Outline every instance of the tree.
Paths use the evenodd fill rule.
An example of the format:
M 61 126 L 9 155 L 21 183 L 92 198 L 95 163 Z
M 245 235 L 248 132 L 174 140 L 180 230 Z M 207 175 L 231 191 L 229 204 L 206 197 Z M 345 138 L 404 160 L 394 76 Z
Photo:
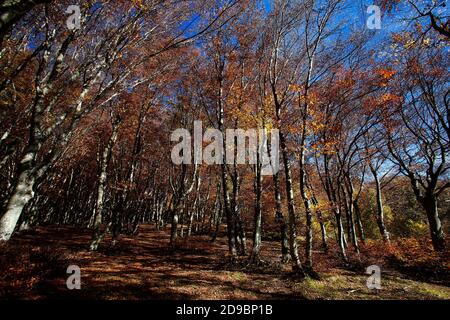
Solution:
M 432 29 L 436 32 L 441 35 L 449 41 L 450 35 L 450 23 L 449 16 L 443 13 L 441 14 L 439 9 L 446 8 L 446 1 L 438 1 L 428 0 L 417 2 L 419 1 L 405 0 L 379 0 L 383 8 L 389 10 L 389 11 L 394 9 L 394 7 L 400 4 L 405 4 L 408 8 L 408 10 L 412 10 L 413 16 L 409 19 L 412 21 L 418 21 L 426 19 L 428 25 L 424 31 L 422 27 L 420 27 L 421 33 L 425 34 Z
M 52 2 L 49 0 L 5 0 L 0 6 L 0 46 L 2 43 L 3 39 L 6 34 L 14 24 L 18 22 L 23 16 L 33 8 L 38 5 Z
M 396 89 L 401 97 L 395 112 L 386 123 L 385 128 L 388 149 L 392 160 L 398 165 L 402 174 L 409 178 L 413 190 L 418 202 L 422 205 L 427 215 L 433 246 L 436 251 L 445 251 L 445 237 L 438 209 L 438 197 L 450 186 L 449 182 L 442 181 L 442 177 L 447 177 L 450 169 L 448 160 L 450 149 L 449 110 L 449 100 L 450 92 L 447 81 L 449 75 L 445 65 L 449 65 L 447 57 L 436 48 L 419 45 L 401 51 L 401 57 L 398 61 L 399 72 L 397 78 L 397 84 Z M 405 47 L 405 41 L 410 41 L 409 35 L 399 35 L 394 38 Z
M 33 58 L 36 62 L 34 73 L 34 91 L 27 108 L 31 114 L 29 124 L 29 137 L 23 156 L 17 169 L 17 177 L 0 221 L 0 239 L 9 240 L 25 206 L 33 199 L 37 182 L 47 173 L 69 143 L 73 132 L 83 117 L 115 98 L 120 92 L 133 89 L 143 83 L 148 83 L 152 76 L 143 72 L 150 61 L 168 51 L 188 42 L 212 28 L 216 27 L 219 19 L 227 19 L 228 10 L 236 3 L 227 3 L 218 9 L 215 17 L 206 20 L 205 25 L 192 35 L 185 36 L 186 28 L 179 34 L 179 22 L 175 18 L 189 21 L 191 7 L 183 2 L 169 11 L 165 11 L 164 2 L 160 3 L 146 2 L 144 6 L 135 7 L 135 3 L 119 2 L 115 4 L 109 2 L 101 7 L 89 2 L 83 9 L 83 24 L 81 29 L 68 31 L 59 24 L 57 8 L 50 8 L 48 4 L 35 22 L 29 36 L 35 41 L 38 48 L 23 64 L 12 64 L 12 76 L 18 76 L 26 70 L 24 66 Z M 46 144 L 58 134 L 62 127 L 65 131 L 59 137 L 59 144 L 43 155 Z M 14 89 L 14 83 L 3 81 L 5 94 Z M 68 89 L 65 83 L 77 88 L 78 95 L 66 94 Z M 162 12 L 155 21 L 154 12 Z M 52 117 L 53 112 L 60 112 L 57 117 Z M 43 32 L 39 27 L 40 23 L 44 24 Z

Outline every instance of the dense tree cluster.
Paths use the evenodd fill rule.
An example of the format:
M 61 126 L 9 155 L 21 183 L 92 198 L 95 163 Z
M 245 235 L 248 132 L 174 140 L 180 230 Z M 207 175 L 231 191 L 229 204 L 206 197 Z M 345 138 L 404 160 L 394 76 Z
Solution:
M 230 259 L 248 255 L 251 263 L 259 264 L 262 239 L 269 231 L 279 234 L 282 261 L 292 263 L 292 269 L 302 275 L 313 271 L 313 247 L 329 250 L 330 241 L 336 243 L 342 260 L 348 260 L 348 250 L 360 251 L 360 244 L 372 238 L 387 242 L 404 237 L 422 237 L 427 232 L 435 251 L 446 251 L 445 231 L 448 225 L 450 174 L 450 92 L 448 23 L 433 7 L 415 8 L 423 14 L 402 30 L 384 25 L 384 39 L 375 31 L 365 29 L 364 22 L 356 27 L 344 19 L 355 12 L 346 0 L 275 0 L 270 3 L 250 0 L 220 1 L 80 1 L 81 29 L 68 29 L 66 8 L 75 1 L 55 0 L 51 1 L 5 1 L 2 5 L 0 71 L 0 156 L 1 192 L 0 239 L 7 241 L 17 231 L 48 224 L 64 224 L 93 229 L 90 249 L 95 251 L 109 232 L 115 244 L 122 234 L 137 234 L 140 224 L 153 223 L 162 230 L 170 224 L 171 246 L 195 233 L 210 234 L 213 242 L 222 228 L 227 231 Z M 280 171 L 273 176 L 263 176 L 261 154 L 258 149 L 256 164 L 173 164 L 171 133 L 181 127 L 193 132 L 195 120 L 225 133 L 227 129 L 279 129 Z M 384 2 L 392 14 L 402 15 L 400 1 Z M 204 139 L 202 147 L 214 142 Z

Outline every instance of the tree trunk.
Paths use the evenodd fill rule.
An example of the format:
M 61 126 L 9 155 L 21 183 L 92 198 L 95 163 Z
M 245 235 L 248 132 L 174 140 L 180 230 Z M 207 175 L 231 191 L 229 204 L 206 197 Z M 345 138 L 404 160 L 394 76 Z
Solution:
M 426 196 L 421 202 L 426 212 L 428 220 L 432 242 L 434 250 L 440 252 L 445 252 L 446 248 L 445 237 L 442 227 L 441 221 L 439 217 L 438 210 L 437 200 L 436 196 L 432 195 L 430 196 Z
M 347 261 L 347 257 L 346 253 L 345 244 L 344 233 L 342 219 L 341 214 L 339 208 L 335 208 L 335 214 L 337 229 L 337 237 L 338 245 L 340 250 L 341 256 L 344 261 Z
M 318 215 L 318 219 L 320 224 L 322 240 L 322 247 L 324 251 L 324 252 L 328 252 L 327 236 L 327 232 L 325 224 L 323 220 L 323 216 L 321 211 L 319 209 L 317 213 Z
M 227 230 L 229 246 L 229 253 L 233 263 L 237 256 L 236 241 L 236 225 L 235 216 L 231 208 L 230 201 L 230 197 L 228 187 L 228 177 L 226 159 L 226 154 L 225 150 L 227 150 L 225 139 L 223 139 L 222 144 L 223 151 L 221 169 L 221 181 L 223 200 L 223 208 L 226 216 L 227 224 Z M 225 124 L 224 103 L 224 77 L 225 63 L 221 59 L 219 54 L 218 56 L 219 63 L 218 66 L 218 75 L 217 79 L 219 84 L 217 100 L 217 104 L 218 126 L 223 135 L 226 136 L 224 125 Z
M 336 190 L 333 184 L 333 179 L 332 181 L 330 172 L 329 163 L 330 159 L 326 153 L 323 156 L 324 169 L 325 173 L 325 178 L 323 183 L 327 196 L 328 200 L 333 207 L 332 211 L 335 217 L 336 222 L 336 226 L 335 230 L 336 238 L 342 259 L 347 263 L 346 249 L 346 245 L 345 236 L 344 232 L 340 207 L 337 202 Z
M 217 213 L 214 218 L 216 219 L 214 221 L 213 219 L 214 226 L 214 230 L 212 235 L 211 242 L 215 242 L 217 238 L 218 234 L 220 230 L 220 225 L 222 221 L 223 213 L 223 207 L 222 203 L 219 197 L 219 200 L 217 208 Z
M 262 184 L 261 167 L 259 159 L 259 154 L 257 155 L 258 159 L 257 164 L 255 167 L 255 182 L 254 187 L 256 199 L 255 200 L 255 208 L 254 225 L 253 242 L 253 246 L 251 260 L 254 263 L 258 264 L 260 261 L 261 239 L 262 225 L 262 210 L 261 206 L 262 188 Z
M 236 232 L 235 227 L 236 225 L 235 220 L 230 207 L 230 199 L 228 189 L 228 178 L 226 164 L 222 164 L 222 182 L 221 187 L 222 185 L 223 201 L 223 207 L 225 212 L 227 223 L 227 230 L 229 246 L 229 252 L 233 261 L 237 255 L 236 242 L 235 238 L 236 236 Z
M 312 219 L 313 219 L 310 200 L 307 191 L 307 181 L 306 172 L 304 166 L 304 155 L 302 150 L 300 162 L 300 191 L 304 206 L 306 218 L 306 233 L 305 237 L 306 239 L 305 248 L 306 266 L 308 269 L 312 269 L 313 263 L 312 251 L 313 249 L 313 238 Z
M 34 197 L 35 172 L 35 161 L 39 147 L 32 144 L 28 147 L 28 151 L 23 158 L 18 168 L 18 180 L 6 205 L 6 209 L 0 220 L 0 240 L 7 241 L 10 239 L 14 231 L 18 221 L 24 208 L 30 200 Z
M 347 218 L 348 236 L 353 245 L 354 248 L 356 253 L 360 253 L 357 236 L 356 235 L 356 230 L 354 221 L 353 216 L 353 199 L 352 192 L 353 194 L 353 189 L 348 190 L 348 193 L 343 187 L 342 189 L 342 195 Z
M 276 216 L 276 220 L 280 226 L 281 248 L 281 254 L 282 252 L 281 261 L 283 263 L 287 263 L 290 259 L 289 249 L 288 234 L 288 225 L 285 217 L 284 216 L 282 211 L 281 194 L 279 187 L 279 176 L 277 172 L 273 177 L 274 183 L 275 204 Z
M 247 253 L 246 239 L 245 232 L 241 215 L 239 202 L 240 184 L 240 180 L 239 173 L 237 169 L 237 163 L 235 163 L 233 167 L 234 174 L 232 175 L 233 193 L 231 204 L 232 208 L 232 213 L 235 218 L 235 225 L 236 235 L 235 233 L 236 244 L 239 245 L 239 251 L 240 255 L 245 256 Z M 237 152 L 237 142 L 235 139 L 235 152 Z M 235 153 L 235 160 L 237 157 Z
M 189 219 L 187 233 L 187 237 L 190 237 L 192 233 L 192 226 L 194 222 L 195 215 L 197 214 L 197 205 L 200 200 L 199 201 L 200 193 L 200 180 L 197 176 L 196 180 L 196 184 L 195 197 L 194 202 L 193 202 L 191 211 L 189 215 Z M 198 221 L 198 217 L 197 215 L 197 219 Z
M 172 215 L 171 230 L 170 245 L 173 246 L 175 245 L 178 235 L 178 228 L 179 216 L 178 211 L 174 209 Z
M 382 198 L 381 185 L 376 171 L 371 164 L 370 168 L 374 178 L 376 184 L 377 216 L 377 222 L 380 233 L 384 241 L 388 243 L 390 242 L 390 237 L 385 225 L 384 216 L 384 212 Z
M 355 199 L 353 204 L 355 213 L 356 223 L 356 224 L 361 242 L 364 244 L 365 244 L 365 237 L 364 230 L 361 219 L 361 213 L 357 199 Z
M 292 258 L 292 264 L 293 272 L 300 274 L 301 276 L 305 276 L 301 262 L 298 253 L 297 237 L 296 222 L 296 217 L 294 199 L 294 194 L 292 185 L 291 174 L 290 170 L 286 143 L 284 135 L 280 129 L 280 145 L 282 153 L 283 162 L 285 175 L 289 217 L 288 222 L 289 241 L 291 260 Z
M 114 119 L 112 129 L 112 133 L 108 142 L 105 148 L 104 148 L 100 162 L 100 166 L 99 179 L 97 190 L 97 200 L 94 212 L 94 231 L 92 239 L 90 246 L 90 251 L 96 251 L 100 243 L 103 239 L 105 234 L 108 231 L 106 226 L 102 231 L 103 216 L 104 200 L 106 187 L 108 166 L 111 158 L 113 148 L 118 136 L 118 130 L 119 126 Z

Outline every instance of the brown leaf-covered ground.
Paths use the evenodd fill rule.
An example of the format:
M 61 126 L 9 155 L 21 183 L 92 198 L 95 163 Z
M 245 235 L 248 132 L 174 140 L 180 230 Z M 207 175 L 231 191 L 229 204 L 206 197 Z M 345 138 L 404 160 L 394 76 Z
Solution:
M 91 234 L 89 230 L 82 231 L 67 227 L 49 227 L 21 233 L 0 248 L 0 299 L 196 299 L 450 299 L 448 255 L 444 255 L 433 259 L 425 257 L 422 265 L 417 259 L 406 256 L 395 258 L 395 250 L 387 250 L 385 245 L 373 243 L 363 247 L 360 259 L 353 253 L 350 265 L 342 265 L 333 247 L 327 255 L 318 250 L 314 254 L 316 272 L 320 274 L 321 280 L 293 278 L 289 273 L 289 265 L 279 265 L 279 244 L 275 241 L 263 241 L 263 260 L 267 262 L 263 267 L 246 267 L 242 260 L 236 267 L 226 264 L 226 239 L 222 236 L 212 244 L 209 236 L 193 236 L 187 241 L 181 241 L 175 250 L 168 246 L 168 232 L 158 231 L 151 226 L 143 226 L 136 237 L 123 237 L 114 248 L 107 237 L 98 252 L 92 253 L 87 250 Z M 373 291 L 366 288 L 365 266 L 378 263 L 382 268 L 382 289 Z M 82 290 L 69 291 L 66 286 L 68 265 L 77 265 L 81 268 Z

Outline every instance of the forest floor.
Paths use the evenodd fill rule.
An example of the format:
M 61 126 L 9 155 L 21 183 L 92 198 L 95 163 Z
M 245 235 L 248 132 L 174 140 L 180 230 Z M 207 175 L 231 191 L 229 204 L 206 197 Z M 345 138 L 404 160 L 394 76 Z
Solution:
M 188 241 L 181 241 L 176 250 L 170 249 L 168 232 L 158 231 L 151 226 L 142 226 L 137 237 L 123 237 L 115 247 L 111 248 L 109 238 L 105 239 L 98 252 L 92 253 L 87 250 L 91 235 L 89 230 L 79 230 L 67 227 L 48 227 L 20 233 L 0 249 L 0 299 L 215 299 L 415 299 L 450 299 L 449 264 L 444 263 L 430 271 L 405 267 L 393 268 L 385 256 L 364 256 L 361 262 L 352 255 L 353 265 L 342 265 L 333 247 L 330 254 L 314 251 L 315 269 L 320 275 L 320 280 L 294 278 L 289 274 L 290 266 L 278 264 L 280 253 L 279 243 L 275 241 L 263 241 L 262 259 L 270 263 L 270 267 L 254 268 L 242 266 L 230 268 L 226 261 L 227 244 L 224 235 L 211 244 L 209 236 L 191 236 Z M 367 276 L 364 269 L 371 264 L 379 264 L 382 271 L 382 290 L 369 290 L 366 286 Z M 81 290 L 68 290 L 66 286 L 68 265 L 78 265 L 81 270 Z

